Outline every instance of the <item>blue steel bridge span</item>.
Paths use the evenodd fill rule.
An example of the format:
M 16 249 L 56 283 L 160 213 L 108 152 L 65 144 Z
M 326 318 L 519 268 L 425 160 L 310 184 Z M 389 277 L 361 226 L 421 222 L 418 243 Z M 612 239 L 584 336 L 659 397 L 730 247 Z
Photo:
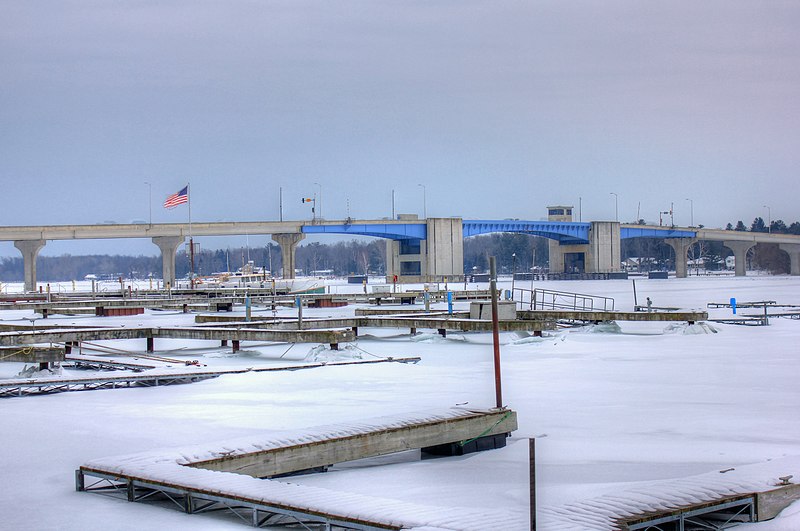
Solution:
M 463 236 L 468 237 L 497 232 L 528 234 L 555 240 L 564 245 L 579 244 L 589 244 L 590 222 L 573 222 L 514 220 L 463 220 Z M 427 226 L 424 219 L 416 222 L 376 224 L 353 223 L 331 224 L 304 224 L 301 229 L 304 234 L 349 234 L 357 236 L 368 236 L 396 240 L 427 240 Z M 643 237 L 648 238 L 696 238 L 697 231 L 668 227 L 623 226 L 620 229 L 620 239 Z

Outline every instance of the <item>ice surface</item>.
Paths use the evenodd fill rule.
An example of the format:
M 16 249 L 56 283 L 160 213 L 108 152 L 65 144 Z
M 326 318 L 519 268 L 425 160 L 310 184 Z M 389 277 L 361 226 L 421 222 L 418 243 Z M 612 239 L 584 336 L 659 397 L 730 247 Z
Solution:
M 444 508 L 470 507 L 474 511 L 528 513 L 527 437 L 536 437 L 539 513 L 602 519 L 603 511 L 634 501 L 646 505 L 653 488 L 666 488 L 677 501 L 737 482 L 769 482 L 798 468 L 793 462 L 800 453 L 799 320 L 771 319 L 769 328 L 714 324 L 715 334 L 666 333 L 663 323 L 618 323 L 622 333 L 589 334 L 573 328 L 541 341 L 519 342 L 518 336 L 506 335 L 501 349 L 504 403 L 518 412 L 520 427 L 505 449 L 456 458 L 420 460 L 418 454 L 337 466 L 327 473 L 292 478 L 292 484 L 384 500 Z M 486 404 L 494 401 L 490 334 L 458 334 L 469 341 L 412 341 L 406 330 L 369 329 L 356 345 L 372 356 L 420 356 L 421 363 L 344 366 L 293 372 L 248 372 L 181 386 L 68 393 L 0 400 L 3 481 L 0 485 L 0 527 L 7 529 L 85 529 L 104 528 L 242 529 L 240 522 L 212 515 L 192 516 L 155 506 L 123 503 L 74 492 L 73 470 L 85 462 L 116 455 L 152 452 L 274 433 L 459 404 Z M 649 296 L 655 305 L 704 310 L 708 302 L 767 299 L 800 304 L 799 277 L 747 276 L 635 281 L 639 300 Z M 301 360 L 317 345 L 244 344 L 247 355 L 236 356 L 208 342 L 156 340 L 157 353 L 180 359 L 198 359 L 213 369 L 256 367 Z M 617 310 L 633 309 L 632 281 L 538 282 L 537 287 L 615 297 Z M 88 326 L 146 322 L 147 326 L 179 326 L 191 323 L 192 315 L 149 312 L 142 316 L 111 318 L 53 316 L 52 321 Z M 741 528 L 800 530 L 800 509 L 792 506 L 777 520 Z M 304 311 L 304 317 L 351 315 L 353 306 Z M 709 478 L 685 493 L 670 485 L 706 474 Z M 143 354 L 144 340 L 129 340 L 112 345 Z M 23 364 L 0 364 L 0 377 L 13 377 Z M 754 475 L 737 479 L 718 470 L 749 471 Z M 731 317 L 730 309 L 708 310 L 712 317 Z M 31 312 L 0 313 L 2 319 L 19 319 Z M 281 317 L 296 315 L 291 309 L 280 309 Z M 572 521 L 560 529 L 582 529 Z

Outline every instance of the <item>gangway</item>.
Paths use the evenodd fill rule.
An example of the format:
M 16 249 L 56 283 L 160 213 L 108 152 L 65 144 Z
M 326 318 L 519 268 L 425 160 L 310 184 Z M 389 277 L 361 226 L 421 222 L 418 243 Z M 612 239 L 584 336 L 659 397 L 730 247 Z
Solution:
M 586 294 L 549 290 L 537 288 L 533 290 L 522 288 L 514 288 L 512 292 L 512 298 L 517 304 L 518 309 L 539 310 L 561 310 L 584 311 L 614 311 L 614 298 Z

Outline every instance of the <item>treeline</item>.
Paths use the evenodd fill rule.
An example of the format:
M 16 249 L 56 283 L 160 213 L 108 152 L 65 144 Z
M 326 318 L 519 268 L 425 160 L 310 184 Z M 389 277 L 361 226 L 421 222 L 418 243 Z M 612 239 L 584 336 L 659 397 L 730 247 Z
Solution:
M 59 281 L 80 280 L 90 275 L 108 279 L 124 278 L 143 279 L 150 277 L 158 278 L 162 277 L 162 261 L 160 256 L 88 255 L 81 256 L 64 255 L 56 257 L 40 255 L 37 259 L 37 278 L 46 281 Z M 369 242 L 354 241 L 331 244 L 314 243 L 298 247 L 296 251 L 296 266 L 306 274 L 322 270 L 331 270 L 333 275 L 366 274 L 385 275 L 385 243 L 382 239 Z M 195 253 L 194 263 L 196 275 L 210 275 L 217 272 L 234 271 L 244 266 L 250 260 L 257 266 L 265 268 L 280 276 L 282 269 L 281 249 L 277 244 L 271 243 L 264 247 L 254 248 L 243 247 L 218 250 L 201 250 Z M 24 280 L 24 268 L 22 256 L 0 258 L 0 282 L 20 282 Z M 188 277 L 190 270 L 190 258 L 187 250 L 183 249 L 176 254 L 176 277 L 181 278 Z
M 161 256 L 90 255 L 76 256 L 66 254 L 57 257 L 49 256 L 38 256 L 36 263 L 37 270 L 36 274 L 38 279 L 49 281 L 58 281 L 81 280 L 88 274 L 102 275 L 110 278 L 120 276 L 127 278 L 146 278 L 151 274 L 159 279 L 161 275 Z M 22 282 L 24 278 L 24 268 L 22 256 L 18 257 L 7 257 L 0 259 L 0 280 L 7 282 Z
M 317 242 L 297 247 L 295 257 L 296 267 L 302 270 L 303 274 L 310 274 L 315 271 L 330 270 L 334 275 L 341 276 L 353 274 L 385 274 L 385 243 L 382 239 L 368 242 L 359 241 L 341 242 L 333 244 L 321 244 Z M 200 275 L 210 275 L 216 272 L 234 271 L 242 267 L 251 260 L 255 266 L 264 268 L 279 276 L 282 270 L 282 256 L 280 246 L 274 243 L 270 243 L 264 247 L 252 248 L 220 249 L 212 251 L 204 250 L 195 254 L 195 272 Z M 181 277 L 189 274 L 190 268 L 189 257 L 186 252 L 180 251 L 176 259 L 176 276 Z
M 546 268 L 549 262 L 548 239 L 524 234 L 502 233 L 494 233 L 464 239 L 464 271 L 468 274 L 474 272 L 488 272 L 490 256 L 496 256 L 496 265 L 498 273 L 527 272 L 533 267 L 540 268 Z
M 726 230 L 745 231 L 755 232 L 800 235 L 800 222 L 796 221 L 787 226 L 783 220 L 774 220 L 770 222 L 768 227 L 762 217 L 756 217 L 751 224 L 749 230 L 745 225 L 742 220 L 738 221 L 735 226 L 731 223 L 727 223 Z

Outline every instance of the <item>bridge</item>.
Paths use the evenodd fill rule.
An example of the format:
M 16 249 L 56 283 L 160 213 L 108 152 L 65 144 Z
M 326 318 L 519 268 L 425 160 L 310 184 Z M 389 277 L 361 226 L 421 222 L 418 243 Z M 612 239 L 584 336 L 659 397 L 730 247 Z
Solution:
M 0 241 L 12 241 L 23 255 L 25 290 L 36 290 L 36 257 L 49 240 L 150 238 L 162 253 L 162 279 L 172 286 L 175 281 L 175 257 L 179 247 L 189 236 L 268 235 L 281 246 L 284 278 L 294 278 L 296 245 L 309 234 L 338 234 L 384 238 L 387 242 L 387 277 L 410 282 L 418 281 L 457 280 L 463 278 L 463 238 L 497 232 L 522 233 L 550 239 L 550 271 L 570 271 L 576 269 L 590 273 L 619 272 L 621 240 L 631 238 L 661 238 L 675 251 L 676 276 L 687 276 L 687 251 L 696 240 L 719 241 L 734 252 L 737 276 L 745 275 L 746 252 L 757 243 L 775 243 L 790 256 L 791 275 L 800 275 L 800 236 L 686 227 L 670 227 L 624 224 L 608 221 L 572 222 L 570 207 L 550 207 L 549 220 L 463 220 L 459 218 L 440 218 L 418 219 L 416 215 L 399 215 L 397 219 L 227 222 L 205 222 L 185 223 L 13 226 L 0 227 Z

